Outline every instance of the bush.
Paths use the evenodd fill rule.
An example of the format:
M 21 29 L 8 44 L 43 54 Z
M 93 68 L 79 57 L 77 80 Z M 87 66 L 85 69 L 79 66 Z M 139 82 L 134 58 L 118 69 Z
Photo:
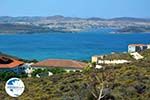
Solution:
M 27 74 L 17 74 L 14 72 L 0 72 L 0 81 L 7 81 L 9 79 L 14 77 L 23 78 L 27 77 Z
M 43 73 L 48 73 L 48 70 L 44 69 L 45 70 L 39 69 L 37 69 L 33 71 L 31 75 L 34 77 L 38 74 Z
M 66 73 L 65 69 L 59 68 L 52 68 L 54 69 L 50 69 L 48 70 L 54 74 L 57 74 Z

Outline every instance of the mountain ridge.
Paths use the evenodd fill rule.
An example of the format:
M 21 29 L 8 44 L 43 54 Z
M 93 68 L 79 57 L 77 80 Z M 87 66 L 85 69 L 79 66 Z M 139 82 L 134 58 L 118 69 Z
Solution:
M 13 19 L 80 19 L 84 20 L 82 19 L 87 20 L 106 20 L 104 21 L 108 20 L 107 21 L 117 20 L 115 21 L 120 20 L 125 20 L 123 21 L 127 20 L 125 21 L 129 20 L 132 21 L 130 20 L 135 21 L 149 21 L 150 23 L 150 18 L 144 18 L 130 17 L 120 17 L 108 18 L 94 17 L 82 18 L 84 17 L 67 17 L 60 15 L 55 15 L 53 16 L 15 16 L 17 17 L 9 16 L 0 16 L 0 20 L 4 19 L 8 19 L 12 18 Z

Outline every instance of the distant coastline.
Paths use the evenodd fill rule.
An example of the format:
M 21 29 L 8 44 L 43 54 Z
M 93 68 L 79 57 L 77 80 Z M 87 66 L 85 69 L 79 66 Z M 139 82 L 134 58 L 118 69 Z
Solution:
M 110 28 L 116 28 L 116 30 L 114 33 L 118 34 L 119 32 L 120 34 L 124 33 L 141 32 L 141 33 L 146 32 L 150 32 L 150 19 L 139 18 L 135 18 L 125 17 L 109 19 L 98 18 L 92 17 L 94 18 L 82 18 L 70 17 L 58 16 L 40 17 L 10 17 L 6 16 L 4 17 L 0 17 L 0 34 L 12 34 L 16 33 L 20 34 L 25 33 L 30 34 L 34 33 L 38 33 L 42 32 L 43 33 L 50 32 L 54 32 L 73 33 L 77 33 L 83 31 L 85 31 L 91 29 Z

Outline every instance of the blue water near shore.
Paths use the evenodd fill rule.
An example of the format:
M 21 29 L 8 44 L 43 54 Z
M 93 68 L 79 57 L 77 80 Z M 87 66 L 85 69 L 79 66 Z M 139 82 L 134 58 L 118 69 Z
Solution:
M 150 34 L 143 33 L 141 34 L 136 33 L 134 34 L 109 34 L 110 30 L 109 29 L 105 29 L 103 30 L 91 31 L 87 32 L 73 33 L 48 33 L 28 34 L 21 34 L 9 35 L 11 34 L 5 35 L 0 35 L 0 51 L 6 53 L 23 58 L 28 59 L 36 59 L 41 60 L 50 58 L 69 59 L 84 60 L 88 60 L 90 59 L 92 55 L 107 54 L 111 53 L 112 52 L 127 52 L 127 48 L 128 44 L 137 43 L 150 43 Z

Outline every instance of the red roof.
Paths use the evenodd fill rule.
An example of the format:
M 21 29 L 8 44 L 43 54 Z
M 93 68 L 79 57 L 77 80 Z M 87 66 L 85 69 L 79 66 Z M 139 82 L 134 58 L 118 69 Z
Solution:
M 0 68 L 14 68 L 18 66 L 23 64 L 24 62 L 17 60 L 16 60 L 12 58 L 1 56 L 0 57 Z
M 69 60 L 55 59 L 47 59 L 49 60 L 45 60 L 32 65 L 34 67 L 47 67 L 51 68 L 49 67 L 54 68 L 52 67 L 57 68 L 67 68 L 78 69 L 82 69 L 87 66 L 87 63 L 82 62 L 73 60 Z

